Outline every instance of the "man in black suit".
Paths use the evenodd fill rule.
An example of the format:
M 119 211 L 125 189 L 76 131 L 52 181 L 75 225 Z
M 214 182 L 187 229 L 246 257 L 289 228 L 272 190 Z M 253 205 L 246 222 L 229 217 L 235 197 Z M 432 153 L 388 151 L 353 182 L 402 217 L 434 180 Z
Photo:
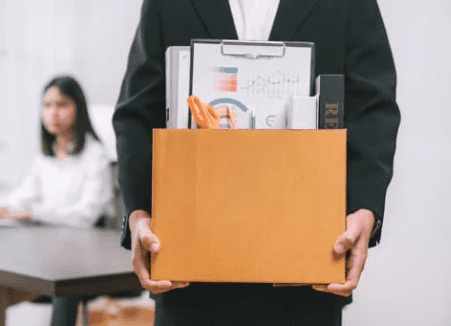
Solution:
M 399 110 L 395 100 L 396 77 L 394 65 L 385 30 L 376 0 L 288 0 L 256 2 L 255 9 L 265 7 L 268 21 L 259 27 L 261 31 L 267 30 L 266 38 L 275 41 L 308 41 L 316 44 L 316 74 L 345 74 L 345 123 L 348 133 L 347 230 L 338 239 L 333 249 L 337 255 L 347 260 L 347 275 L 345 284 L 277 288 L 263 284 L 193 284 L 165 281 L 151 281 L 148 269 L 149 251 L 157 252 L 161 245 L 151 230 L 151 128 L 165 128 L 165 82 L 164 53 L 169 46 L 189 45 L 192 38 L 235 39 L 246 34 L 252 26 L 252 0 L 144 0 L 140 21 L 131 49 L 127 68 L 113 121 L 117 139 L 119 178 L 126 208 L 122 246 L 132 249 L 134 269 L 144 287 L 154 293 L 157 304 L 156 325 L 273 325 L 341 325 L 341 307 L 351 301 L 351 293 L 356 288 L 366 260 L 368 247 L 375 246 L 380 240 L 384 211 L 386 190 L 391 179 L 396 137 L 400 119 Z

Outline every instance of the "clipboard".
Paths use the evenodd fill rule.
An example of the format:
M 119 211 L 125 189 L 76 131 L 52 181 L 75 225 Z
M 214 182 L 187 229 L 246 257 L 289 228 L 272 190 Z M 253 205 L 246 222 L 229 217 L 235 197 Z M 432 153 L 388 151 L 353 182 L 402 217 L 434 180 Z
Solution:
M 192 39 L 191 44 L 190 87 L 190 93 L 198 96 L 202 101 L 207 102 L 219 111 L 223 108 L 228 108 L 236 114 L 236 125 L 238 129 L 283 129 L 287 127 L 287 107 L 289 98 L 293 96 L 312 96 L 314 88 L 315 64 L 315 44 L 311 42 L 288 42 Z M 190 129 L 196 125 L 190 116 L 189 123 Z

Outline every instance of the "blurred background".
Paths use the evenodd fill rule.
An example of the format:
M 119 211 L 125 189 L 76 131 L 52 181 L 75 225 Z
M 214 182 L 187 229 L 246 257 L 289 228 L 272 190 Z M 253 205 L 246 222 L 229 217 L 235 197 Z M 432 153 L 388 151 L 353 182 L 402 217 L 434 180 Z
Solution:
M 118 96 L 127 61 L 128 53 L 139 18 L 142 0 L 127 1 L 87 0 L 0 0 L 0 170 L 0 196 L 19 182 L 21 178 L 29 172 L 30 162 L 38 150 L 39 140 L 39 118 L 43 86 L 56 74 L 72 74 L 81 84 L 86 94 L 91 117 L 96 129 L 107 146 L 112 160 L 116 159 L 110 116 Z
M 381 246 L 370 250 L 367 264 L 359 286 L 354 295 L 354 303 L 345 309 L 343 325 L 348 326 L 447 326 L 451 325 L 451 218 L 449 206 L 451 199 L 451 103 L 449 96 L 451 69 L 451 2 L 447 0 L 433 0 L 426 2 L 418 0 L 378 0 L 389 36 L 398 72 L 398 100 L 402 114 L 395 164 L 395 174 L 388 193 L 385 219 Z M 80 81 L 87 95 L 94 126 L 109 149 L 111 160 L 115 160 L 114 139 L 110 120 L 125 69 L 129 49 L 139 17 L 142 0 L 0 0 L 0 196 L 8 192 L 29 172 L 31 159 L 38 150 L 38 133 L 41 90 L 50 78 L 59 73 L 70 73 Z

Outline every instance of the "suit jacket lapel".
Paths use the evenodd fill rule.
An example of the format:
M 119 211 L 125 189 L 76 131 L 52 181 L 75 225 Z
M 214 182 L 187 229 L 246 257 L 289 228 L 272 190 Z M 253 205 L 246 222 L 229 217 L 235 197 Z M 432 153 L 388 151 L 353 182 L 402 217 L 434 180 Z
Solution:
M 308 15 L 314 7 L 318 0 L 280 0 L 280 3 L 270 35 L 269 40 L 276 41 L 289 41 L 300 27 Z
M 238 38 L 229 4 L 228 0 L 191 0 L 199 16 L 212 38 L 217 39 L 236 39 Z
M 238 38 L 228 0 L 191 0 L 199 16 L 212 38 L 217 39 L 236 39 Z M 270 35 L 269 40 L 280 41 L 289 41 L 300 27 L 306 18 L 319 0 L 281 0 Z

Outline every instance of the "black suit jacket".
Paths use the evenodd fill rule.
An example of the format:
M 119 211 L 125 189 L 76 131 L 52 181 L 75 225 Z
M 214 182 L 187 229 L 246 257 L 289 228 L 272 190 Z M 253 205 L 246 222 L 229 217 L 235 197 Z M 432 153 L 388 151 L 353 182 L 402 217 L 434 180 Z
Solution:
M 392 56 L 379 9 L 375 0 L 281 0 L 269 40 L 280 41 L 307 41 L 316 43 L 316 74 L 345 74 L 345 124 L 348 130 L 348 157 L 347 208 L 348 214 L 360 208 L 370 208 L 379 219 L 383 220 L 386 190 L 391 179 L 396 136 L 400 120 L 400 115 L 395 99 L 396 75 Z M 171 45 L 189 45 L 192 38 L 238 39 L 229 5 L 227 0 L 144 0 L 140 22 L 130 51 L 128 64 L 113 120 L 117 140 L 119 179 L 126 208 L 122 245 L 130 249 L 130 233 L 128 225 L 128 216 L 134 209 L 143 209 L 151 212 L 151 129 L 165 127 L 165 50 Z M 380 230 L 369 242 L 373 246 L 380 240 Z

